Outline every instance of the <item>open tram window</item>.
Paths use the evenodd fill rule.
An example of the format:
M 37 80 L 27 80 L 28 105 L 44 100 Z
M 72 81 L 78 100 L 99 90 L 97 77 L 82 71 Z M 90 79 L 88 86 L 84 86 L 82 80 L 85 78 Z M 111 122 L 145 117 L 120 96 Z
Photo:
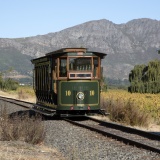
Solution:
M 69 57 L 69 78 L 74 79 L 80 78 L 81 79 L 91 79 L 92 77 L 92 57 Z
M 72 71 L 91 71 L 91 67 L 92 65 L 91 61 L 91 57 L 84 58 L 79 57 L 77 58 L 69 58 L 69 70 Z
M 67 77 L 67 58 L 66 57 L 64 58 L 60 58 L 59 69 L 60 73 L 59 74 L 60 77 Z

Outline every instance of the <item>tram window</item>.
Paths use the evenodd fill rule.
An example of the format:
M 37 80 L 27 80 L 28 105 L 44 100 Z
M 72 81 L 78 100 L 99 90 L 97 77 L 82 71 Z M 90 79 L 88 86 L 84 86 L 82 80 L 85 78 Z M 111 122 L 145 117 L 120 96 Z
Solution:
M 60 66 L 59 64 L 60 77 L 67 77 L 67 58 L 60 58 Z
M 74 71 L 79 71 L 83 70 L 86 71 L 90 71 L 91 69 L 91 57 L 86 57 L 88 58 L 69 58 L 69 70 Z
M 98 62 L 98 57 L 94 57 L 93 60 L 94 70 L 94 74 L 93 72 L 94 77 L 98 77 L 98 65 L 99 67 Z

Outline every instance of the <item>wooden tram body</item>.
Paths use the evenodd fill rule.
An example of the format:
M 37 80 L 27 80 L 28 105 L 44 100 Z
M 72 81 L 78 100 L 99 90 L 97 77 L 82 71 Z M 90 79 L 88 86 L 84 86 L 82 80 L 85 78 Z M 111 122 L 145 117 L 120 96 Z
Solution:
M 62 49 L 48 53 L 43 57 L 31 60 L 34 65 L 34 80 L 33 85 L 37 100 L 36 104 L 33 109 L 43 114 L 49 115 L 51 116 L 55 114 L 62 115 L 78 115 L 76 114 L 82 115 L 90 113 L 98 113 L 100 110 L 100 84 L 102 71 L 101 70 L 101 61 L 106 55 L 105 53 L 101 53 L 97 52 L 89 51 L 85 48 L 62 48 Z

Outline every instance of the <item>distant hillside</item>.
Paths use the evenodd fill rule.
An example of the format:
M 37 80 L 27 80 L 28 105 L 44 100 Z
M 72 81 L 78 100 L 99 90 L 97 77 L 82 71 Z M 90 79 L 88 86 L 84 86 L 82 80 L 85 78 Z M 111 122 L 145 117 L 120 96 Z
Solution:
M 31 80 L 32 74 L 32 68 L 30 60 L 32 59 L 31 56 L 25 55 L 23 54 L 15 48 L 9 47 L 5 48 L 0 48 L 0 73 L 1 71 L 6 78 L 8 77 L 8 76 L 19 80 L 20 78 L 20 82 L 26 82 L 26 81 L 32 82 L 32 78 Z M 9 71 L 10 69 L 10 73 Z
M 3 66 L 0 66 L 2 68 L 7 65 L 16 68 L 19 73 L 23 73 L 28 74 L 28 68 L 31 72 L 31 65 L 29 61 L 30 57 L 37 57 L 42 56 L 46 53 L 63 47 L 86 47 L 90 50 L 102 51 L 108 54 L 103 63 L 104 69 L 104 73 L 106 77 L 118 79 L 128 79 L 128 75 L 131 69 L 137 64 L 148 63 L 148 61 L 155 59 L 160 59 L 160 55 L 157 54 L 156 51 L 160 46 L 160 21 L 144 18 L 142 19 L 136 19 L 124 24 L 115 24 L 112 22 L 104 19 L 100 20 L 91 21 L 69 28 L 63 30 L 59 32 L 51 33 L 44 35 L 39 35 L 34 37 L 30 37 L 14 39 L 0 39 L 0 56 L 6 50 L 5 54 L 6 58 L 11 59 L 12 55 L 17 53 L 12 61 L 7 60 L 5 64 L 3 60 Z M 22 57 L 19 60 L 20 63 L 18 68 L 18 59 L 14 58 L 18 56 Z
M 21 73 L 25 74 L 23 75 L 28 74 L 28 75 L 30 74 L 31 66 L 30 59 L 31 61 L 32 57 L 27 55 L 22 54 L 22 53 L 15 48 L 14 48 L 8 47 L 10 48 L 0 48 L 0 65 L 1 71 L 5 71 L 11 68 L 12 66 L 13 70 L 17 70 Z

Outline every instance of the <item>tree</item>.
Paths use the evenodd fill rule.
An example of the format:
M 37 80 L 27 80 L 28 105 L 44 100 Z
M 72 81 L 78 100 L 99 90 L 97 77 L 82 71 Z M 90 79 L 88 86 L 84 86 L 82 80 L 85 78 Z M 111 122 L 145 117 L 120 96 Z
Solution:
M 149 93 L 160 93 L 160 61 L 158 60 L 153 60 L 155 61 L 150 61 L 148 64 L 148 66 L 142 65 L 136 65 L 133 70 L 132 69 L 129 75 L 129 80 L 131 84 L 128 89 L 129 92 Z
M 0 89 L 3 90 L 16 90 L 18 87 L 19 83 L 16 81 L 10 78 L 5 79 L 3 78 L 3 74 L 4 73 L 0 72 Z
M 3 75 L 0 71 L 0 89 L 4 88 L 3 87 L 3 80 L 2 75 Z

